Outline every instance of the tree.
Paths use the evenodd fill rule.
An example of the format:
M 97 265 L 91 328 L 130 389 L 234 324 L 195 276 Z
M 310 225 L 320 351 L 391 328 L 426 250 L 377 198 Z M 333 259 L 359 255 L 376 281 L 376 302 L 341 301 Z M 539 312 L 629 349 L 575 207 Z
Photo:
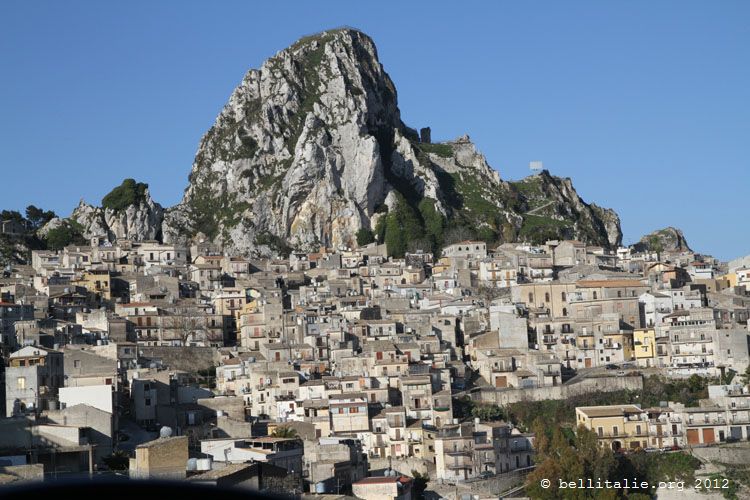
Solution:
M 494 421 L 501 420 L 505 417 L 505 413 L 503 412 L 502 408 L 496 405 L 490 404 L 478 404 L 472 408 L 471 413 L 472 417 L 477 418 L 483 421 Z
M 356 236 L 358 246 L 364 246 L 374 242 L 375 238 L 373 232 L 368 228 L 363 227 L 357 231 Z
M 420 218 L 413 208 L 401 194 L 397 194 L 395 207 L 385 217 L 385 233 L 384 240 L 387 245 L 389 255 L 395 257 L 403 257 L 407 250 L 409 241 L 416 239 L 421 238 L 423 234 L 422 224 Z
M 206 316 L 195 306 L 191 306 L 187 305 L 182 307 L 177 308 L 171 317 L 171 327 L 173 332 L 172 337 L 176 340 L 180 340 L 180 345 L 187 346 L 191 342 L 202 341 L 208 337 L 206 330 Z
M 537 467 L 527 478 L 527 493 L 531 498 L 550 499 L 616 498 L 621 492 L 613 490 L 583 490 L 559 488 L 559 483 L 591 479 L 611 480 L 616 479 L 617 463 L 611 450 L 599 446 L 596 433 L 581 426 L 570 439 L 560 427 L 556 427 L 550 432 L 541 419 L 537 419 L 533 426 L 536 432 L 535 446 Z M 547 489 L 543 485 L 543 480 L 549 481 Z
M 297 430 L 288 425 L 286 426 L 280 426 L 275 428 L 272 433 L 271 436 L 278 438 L 299 438 Z
M 29 224 L 33 230 L 39 229 L 56 216 L 55 211 L 46 211 L 37 207 L 33 205 L 29 205 L 26 209 L 26 218 Z
M 741 380 L 743 385 L 747 386 L 750 382 L 750 364 L 746 369 L 744 373 L 740 376 L 740 380 Z
M 412 498 L 421 499 L 425 499 L 424 492 L 430 479 L 429 474 L 422 474 L 416 470 L 412 470 L 411 473 L 414 481 L 412 491 Z
M 118 450 L 108 456 L 103 458 L 103 461 L 107 467 L 111 470 L 121 471 L 124 470 L 128 470 L 129 466 L 129 458 L 127 452 L 120 450 Z
M 444 245 L 448 245 L 462 241 L 469 240 L 474 240 L 476 236 L 475 232 L 469 228 L 465 226 L 459 225 L 448 227 L 448 229 L 445 232 L 444 241 Z
M 59 250 L 71 244 L 85 244 L 87 240 L 83 237 L 81 225 L 74 221 L 67 220 L 60 225 L 48 231 L 45 238 L 48 249 Z
M 431 198 L 423 198 L 419 203 L 418 208 L 424 224 L 425 237 L 430 241 L 432 252 L 436 253 L 443 243 L 445 221 L 445 217 L 436 209 L 436 201 Z
M 648 241 L 648 247 L 650 251 L 657 253 L 657 260 L 661 262 L 661 255 L 664 250 L 664 246 L 660 237 L 656 235 L 652 235 Z
M 148 185 L 144 183 L 137 183 L 134 179 L 128 178 L 123 181 L 121 185 L 115 188 L 102 199 L 102 207 L 108 209 L 119 211 L 124 209 L 131 205 L 138 204 L 145 199 L 146 192 Z
M 25 220 L 20 212 L 13 210 L 2 210 L 0 213 L 0 220 L 5 221 L 12 220 L 20 224 L 24 224 Z

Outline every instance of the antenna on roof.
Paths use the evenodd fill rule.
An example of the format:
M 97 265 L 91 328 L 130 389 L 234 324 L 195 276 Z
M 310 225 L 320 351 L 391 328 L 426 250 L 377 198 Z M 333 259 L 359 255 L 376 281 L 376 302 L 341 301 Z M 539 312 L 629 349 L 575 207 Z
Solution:
M 534 175 L 538 175 L 543 169 L 543 162 L 541 161 L 530 161 L 529 164 L 529 168 L 531 171 L 533 176 Z

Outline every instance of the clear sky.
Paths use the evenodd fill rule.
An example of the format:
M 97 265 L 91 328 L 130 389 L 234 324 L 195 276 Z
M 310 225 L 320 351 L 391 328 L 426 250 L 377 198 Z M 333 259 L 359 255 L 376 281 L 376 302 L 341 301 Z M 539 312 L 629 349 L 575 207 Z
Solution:
M 403 120 L 412 127 L 432 126 L 433 139 L 449 139 L 468 133 L 504 179 L 527 176 L 529 160 L 541 160 L 554 175 L 569 176 L 584 200 L 615 209 L 621 216 L 625 243 L 634 243 L 643 233 L 669 225 L 682 228 L 692 248 L 727 259 L 750 253 L 750 162 L 750 1 L 670 1 L 366 2 L 236 2 L 146 1 L 109 2 L 5 0 L 0 5 L 0 208 L 22 209 L 30 203 L 68 215 L 81 197 L 95 204 L 126 176 L 148 183 L 156 200 L 167 207 L 180 201 L 198 142 L 246 71 L 304 35 L 345 24 L 362 29 L 375 39 L 381 60 L 397 87 Z

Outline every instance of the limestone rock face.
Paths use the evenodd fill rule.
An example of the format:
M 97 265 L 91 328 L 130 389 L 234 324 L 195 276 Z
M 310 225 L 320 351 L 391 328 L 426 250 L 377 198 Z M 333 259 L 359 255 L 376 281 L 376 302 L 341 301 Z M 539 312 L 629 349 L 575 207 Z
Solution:
M 401 126 L 394 85 L 378 61 L 375 47 L 371 39 L 358 31 L 346 29 L 326 32 L 300 41 L 266 61 L 260 69 L 248 72 L 200 144 L 183 201 L 167 213 L 164 230 L 165 239 L 173 239 L 201 232 L 235 250 L 246 251 L 269 235 L 280 238 L 297 247 L 312 248 L 321 243 L 334 246 L 354 244 L 354 235 L 359 228 L 369 225 L 376 206 L 383 201 L 386 191 L 381 141 Z
M 61 227 L 65 225 L 65 219 L 58 217 L 54 217 L 45 224 L 45 225 L 38 229 L 36 233 L 39 238 L 45 239 L 50 231 Z
M 660 229 L 643 236 L 633 247 L 637 251 L 691 251 L 687 241 L 683 233 L 680 229 L 673 227 L 669 227 Z
M 87 204 L 82 199 L 69 218 L 81 225 L 84 238 L 89 239 L 96 237 L 114 242 L 118 239 L 129 239 L 134 241 L 155 240 L 161 239 L 161 229 L 164 217 L 164 209 L 157 203 L 153 201 L 147 189 L 144 199 L 119 210 L 97 207 Z
M 223 246 L 227 251 L 248 254 L 277 253 L 282 247 L 312 250 L 324 245 L 335 248 L 355 246 L 359 229 L 375 230 L 378 221 L 402 199 L 415 211 L 424 198 L 450 224 L 461 225 L 490 240 L 509 241 L 526 238 L 526 212 L 531 209 L 526 197 L 492 169 L 468 136 L 437 144 L 421 143 L 418 134 L 401 122 L 395 86 L 379 62 L 375 45 L 368 36 L 354 29 L 338 29 L 303 38 L 247 73 L 201 141 L 190 173 L 188 186 L 180 204 L 165 211 L 161 232 L 166 242 L 186 241 L 200 234 Z M 567 229 L 556 232 L 606 246 L 617 245 L 621 238 L 617 214 L 582 202 L 569 181 L 547 176 L 555 203 L 548 224 Z M 106 228 L 121 227 L 104 218 Z

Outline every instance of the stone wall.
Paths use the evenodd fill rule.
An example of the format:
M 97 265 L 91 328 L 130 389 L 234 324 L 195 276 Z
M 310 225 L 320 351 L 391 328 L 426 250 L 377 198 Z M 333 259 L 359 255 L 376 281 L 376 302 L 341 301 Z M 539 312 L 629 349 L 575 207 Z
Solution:
M 131 460 L 130 474 L 131 478 L 140 479 L 158 478 L 163 479 L 184 479 L 186 475 L 186 469 L 188 457 L 188 439 L 185 435 L 167 438 L 161 438 L 138 446 L 135 451 L 135 458 Z
M 746 442 L 726 444 L 718 446 L 700 447 L 690 448 L 693 455 L 705 462 L 717 462 L 726 464 L 743 465 L 750 463 L 750 443 Z
M 163 364 L 173 370 L 179 370 L 193 373 L 200 370 L 206 370 L 219 364 L 219 354 L 217 349 L 209 347 L 155 346 L 139 346 L 139 356 L 149 358 L 157 358 L 162 360 Z
M 44 480 L 44 464 L 31 464 L 29 465 L 5 466 L 0 468 L 0 485 L 15 483 L 33 482 L 38 481 L 40 482 Z
M 404 475 L 411 476 L 413 469 L 422 474 L 431 473 L 434 477 L 435 466 L 430 462 L 414 457 L 408 457 L 406 458 L 369 458 L 369 467 L 370 471 L 376 471 L 388 469 L 390 467 Z
M 484 402 L 505 405 L 521 401 L 563 400 L 575 396 L 597 392 L 613 392 L 623 390 L 640 390 L 643 386 L 642 376 L 631 376 L 629 377 L 596 377 L 586 378 L 574 384 L 547 387 L 524 389 L 498 389 L 490 387 L 482 389 L 471 394 L 472 400 Z

